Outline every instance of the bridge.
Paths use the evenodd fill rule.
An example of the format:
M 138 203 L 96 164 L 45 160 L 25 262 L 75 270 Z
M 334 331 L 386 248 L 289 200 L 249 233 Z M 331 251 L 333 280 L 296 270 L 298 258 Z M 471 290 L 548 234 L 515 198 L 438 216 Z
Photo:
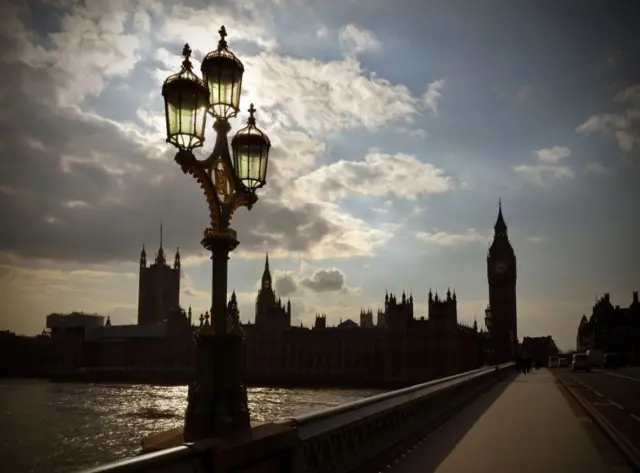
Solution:
M 227 473 L 299 472 L 320 473 L 330 472 L 469 473 L 473 472 L 512 473 L 547 472 L 616 473 L 640 471 L 640 411 L 634 414 L 640 391 L 640 370 L 633 372 L 574 374 L 565 370 L 555 371 L 544 369 L 526 374 L 517 374 L 513 362 L 493 367 L 487 367 L 375 396 L 328 409 L 253 427 L 248 433 L 229 438 L 202 440 L 87 470 L 82 473 L 124 473 L 144 472 L 157 473 L 204 472 Z M 614 383 L 605 383 L 605 378 L 612 378 Z

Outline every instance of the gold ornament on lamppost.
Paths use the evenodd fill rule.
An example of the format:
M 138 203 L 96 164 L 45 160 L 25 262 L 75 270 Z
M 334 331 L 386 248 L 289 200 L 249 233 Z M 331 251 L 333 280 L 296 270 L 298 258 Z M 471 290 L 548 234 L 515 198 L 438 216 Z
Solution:
M 165 102 L 167 141 L 178 149 L 175 159 L 184 173 L 193 176 L 202 189 L 208 204 L 210 225 L 205 230 L 201 244 L 212 253 L 212 291 L 211 324 L 202 324 L 197 333 L 196 380 L 190 385 L 184 437 L 190 441 L 223 434 L 236 430 L 249 428 L 249 417 L 244 379 L 244 339 L 237 317 L 230 317 L 227 308 L 227 263 L 229 254 L 238 244 L 236 232 L 228 225 L 237 207 L 246 206 L 249 210 L 259 200 L 255 191 L 265 185 L 269 153 L 271 145 L 267 136 L 256 127 L 255 108 L 251 103 L 247 125 L 236 133 L 231 142 L 233 158 L 230 153 L 227 136 L 230 130 L 229 119 L 235 117 L 239 110 L 244 67 L 239 59 L 228 49 L 226 29 L 222 25 L 217 49 L 207 54 L 201 65 L 203 80 L 196 76 L 189 59 L 192 51 L 187 44 L 184 48 L 182 70 L 164 81 L 162 92 Z M 212 153 L 205 159 L 197 159 L 192 150 L 203 145 L 207 113 L 213 117 L 216 140 Z

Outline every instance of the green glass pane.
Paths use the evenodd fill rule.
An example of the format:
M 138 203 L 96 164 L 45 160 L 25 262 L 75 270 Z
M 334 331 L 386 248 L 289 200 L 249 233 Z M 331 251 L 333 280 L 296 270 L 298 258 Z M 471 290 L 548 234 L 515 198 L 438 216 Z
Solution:
M 235 109 L 239 109 L 240 99 L 240 94 L 241 90 L 242 80 L 240 79 L 235 85 L 232 90 L 232 92 L 230 98 L 230 103 Z
M 253 180 L 260 180 L 260 148 L 254 145 L 250 147 L 249 156 L 251 157 L 250 161 L 250 165 L 249 178 Z
M 237 151 L 237 167 L 236 171 L 238 176 L 240 180 L 244 182 L 249 176 L 249 164 L 250 160 L 247 154 L 247 150 L 245 146 L 241 146 Z
M 196 117 L 196 110 L 192 108 L 182 108 L 180 115 L 180 146 L 187 148 L 191 148 L 192 134 L 194 129 L 194 125 Z
M 178 109 L 174 104 L 168 102 L 167 109 L 167 119 L 168 126 L 167 132 L 168 136 L 174 135 L 180 132 L 180 127 Z
M 267 162 L 267 156 L 262 156 L 262 158 L 260 161 L 259 179 L 262 183 L 266 182 Z
M 206 106 L 202 105 L 196 111 L 195 130 L 195 134 L 198 139 L 200 145 L 204 138 L 205 129 L 206 111 L 207 111 Z

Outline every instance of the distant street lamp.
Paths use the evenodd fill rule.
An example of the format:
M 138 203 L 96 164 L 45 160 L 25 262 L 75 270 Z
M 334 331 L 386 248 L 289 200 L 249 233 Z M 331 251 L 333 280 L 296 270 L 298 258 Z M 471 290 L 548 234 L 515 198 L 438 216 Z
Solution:
M 185 441 L 193 441 L 249 428 L 250 424 L 245 379 L 245 343 L 239 320 L 228 314 L 227 307 L 228 254 L 238 246 L 236 232 L 228 225 L 236 208 L 243 206 L 251 209 L 258 199 L 254 191 L 265 185 L 270 143 L 268 137 L 255 126 L 255 109 L 251 103 L 247 126 L 237 132 L 231 141 L 233 152 L 233 163 L 229 150 L 227 135 L 231 129 L 228 120 L 238 114 L 244 68 L 238 57 L 228 50 L 225 27 L 221 26 L 218 48 L 206 55 L 201 67 L 204 81 L 194 73 L 189 59 L 192 51 L 187 43 L 183 50 L 184 59 L 181 71 L 165 80 L 162 89 L 165 105 L 167 141 L 179 149 L 174 159 L 185 173 L 192 175 L 204 191 L 210 215 L 210 225 L 205 231 L 201 244 L 212 253 L 212 291 L 211 324 L 207 322 L 199 328 L 196 338 L 197 348 L 196 377 L 189 387 L 184 433 Z M 213 127 L 217 134 L 214 150 L 208 158 L 200 160 L 194 156 L 193 149 L 203 145 L 207 112 L 215 118 Z
M 493 320 L 491 316 L 491 310 L 489 306 L 485 310 L 485 325 L 487 329 L 487 352 L 489 360 L 488 360 L 490 364 L 497 364 L 494 356 L 494 345 L 493 347 L 494 339 L 493 335 L 492 324 Z

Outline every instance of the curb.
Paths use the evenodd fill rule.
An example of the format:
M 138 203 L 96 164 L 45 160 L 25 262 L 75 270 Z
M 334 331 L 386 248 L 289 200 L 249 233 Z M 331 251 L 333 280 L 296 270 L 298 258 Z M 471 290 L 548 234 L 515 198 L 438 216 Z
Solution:
M 573 398 L 589 416 L 591 419 L 620 452 L 629 463 L 632 469 L 636 472 L 640 472 L 640 452 L 620 433 L 618 429 L 593 407 L 589 403 L 583 396 L 568 386 L 564 380 L 556 374 L 555 376 L 560 386 L 570 394 Z

